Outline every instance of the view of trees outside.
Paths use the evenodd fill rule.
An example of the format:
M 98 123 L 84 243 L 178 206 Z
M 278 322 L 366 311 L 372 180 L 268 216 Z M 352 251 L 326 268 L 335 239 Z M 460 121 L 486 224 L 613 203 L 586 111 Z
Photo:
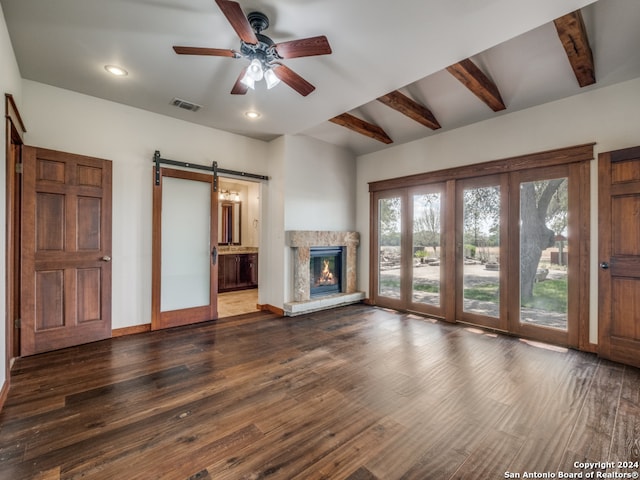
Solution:
M 525 183 L 520 184 L 520 278 L 521 322 L 563 329 L 567 327 L 567 268 L 568 182 L 566 177 Z M 500 290 L 500 227 L 500 188 L 496 186 L 468 188 L 463 193 L 463 309 L 467 311 L 495 317 L 499 316 Z M 412 298 L 414 302 L 440 306 L 440 255 L 442 231 L 442 198 L 440 192 L 413 195 L 413 246 Z M 400 299 L 401 233 L 402 214 L 400 197 L 379 199 L 379 295 Z
M 567 326 L 568 284 L 567 278 L 566 245 L 568 222 L 568 182 L 566 178 L 521 183 L 520 188 L 520 295 L 521 303 L 520 322 L 538 324 L 566 330 Z
M 521 183 L 520 191 L 520 322 L 541 325 L 556 328 L 567 329 L 567 286 L 566 247 L 568 212 L 568 183 L 566 178 L 553 179 Z M 466 189 L 463 196 L 464 206 L 463 226 L 464 230 L 464 310 L 491 316 L 498 316 L 499 298 L 499 270 L 500 192 L 498 186 Z
M 413 200 L 413 249 L 414 255 L 412 281 L 412 298 L 415 303 L 421 303 L 440 306 L 440 257 L 442 212 L 441 205 L 441 193 L 427 193 L 414 195 Z
M 500 188 L 496 186 L 490 186 L 465 189 L 463 195 L 463 311 L 495 317 L 499 317 L 500 291 L 499 244 L 500 222 Z
M 386 297 L 398 299 L 401 299 L 400 282 L 400 270 L 401 258 L 400 254 L 401 224 L 401 197 L 388 198 L 380 199 L 378 203 L 379 220 L 378 229 L 379 242 L 378 277 L 378 294 Z

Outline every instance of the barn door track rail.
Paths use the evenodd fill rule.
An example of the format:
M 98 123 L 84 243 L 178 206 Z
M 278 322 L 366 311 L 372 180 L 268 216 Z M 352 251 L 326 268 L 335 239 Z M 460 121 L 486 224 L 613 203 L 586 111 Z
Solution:
M 218 191 L 218 174 L 230 175 L 261 180 L 269 180 L 268 176 L 233 170 L 219 168 L 217 162 L 213 161 L 211 166 L 197 164 L 167 159 L 162 158 L 159 150 L 156 150 L 154 154 L 153 160 L 155 164 L 155 185 L 160 186 L 160 164 L 175 166 L 192 169 L 201 170 L 213 173 L 214 179 L 213 185 L 216 192 Z

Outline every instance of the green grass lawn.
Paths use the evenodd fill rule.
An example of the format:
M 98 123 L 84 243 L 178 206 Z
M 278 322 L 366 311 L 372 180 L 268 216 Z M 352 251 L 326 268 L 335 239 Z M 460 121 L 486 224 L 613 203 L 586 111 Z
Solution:
M 522 307 L 537 309 L 550 312 L 563 313 L 567 313 L 567 279 L 559 280 L 547 280 L 534 284 L 533 297 L 530 301 L 522 303 Z M 499 288 L 498 284 L 494 283 L 487 283 L 464 289 L 464 299 L 493 302 L 498 302 Z M 438 284 L 430 283 L 418 283 L 413 285 L 414 291 L 434 293 L 439 293 L 440 289 Z M 380 282 L 381 286 L 394 288 L 399 290 L 400 287 L 399 280 L 393 279 L 386 279 Z
M 560 280 L 547 280 L 534 284 L 533 297 L 530 301 L 523 303 L 523 307 L 538 309 L 558 313 L 567 313 L 567 278 Z
M 563 313 L 567 313 L 567 279 L 560 280 L 548 280 L 536 283 L 533 290 L 533 298 L 529 301 L 523 302 L 522 307 L 537 309 L 550 312 Z M 484 301 L 497 302 L 499 291 L 498 284 L 492 283 L 487 283 L 463 290 L 465 299 Z

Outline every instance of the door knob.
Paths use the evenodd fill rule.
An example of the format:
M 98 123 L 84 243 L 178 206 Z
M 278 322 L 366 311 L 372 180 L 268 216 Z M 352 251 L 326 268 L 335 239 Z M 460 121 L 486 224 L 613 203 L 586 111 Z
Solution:
M 608 269 L 609 267 L 609 263 L 605 262 L 601 262 L 600 264 L 600 268 L 604 270 Z
M 104 256 L 100 259 L 105 262 L 109 262 L 111 261 L 111 257 L 107 255 Z

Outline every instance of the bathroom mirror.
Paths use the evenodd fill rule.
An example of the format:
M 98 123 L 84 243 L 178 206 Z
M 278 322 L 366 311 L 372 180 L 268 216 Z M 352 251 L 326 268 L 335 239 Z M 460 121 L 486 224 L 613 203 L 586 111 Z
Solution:
M 219 204 L 219 214 L 218 243 L 221 245 L 241 245 L 241 231 L 240 227 L 241 223 L 241 202 L 235 202 L 221 201 Z

